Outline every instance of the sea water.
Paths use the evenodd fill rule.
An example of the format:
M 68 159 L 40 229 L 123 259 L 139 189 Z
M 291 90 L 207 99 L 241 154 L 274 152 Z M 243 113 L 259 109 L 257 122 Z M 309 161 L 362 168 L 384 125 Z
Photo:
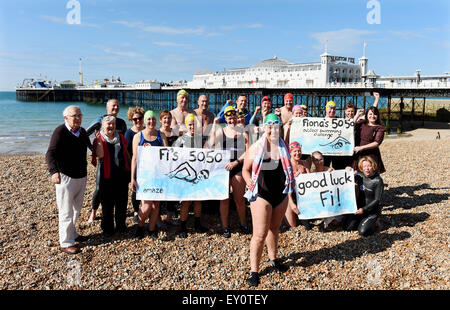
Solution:
M 106 114 L 106 104 L 89 104 L 82 102 L 27 102 L 17 101 L 15 92 L 0 92 L 0 154 L 4 155 L 25 154 L 45 154 L 49 144 L 51 136 L 55 128 L 64 123 L 63 110 L 68 106 L 73 104 L 79 106 L 83 114 L 82 127 L 86 128 L 100 116 Z M 127 116 L 128 107 L 121 107 L 120 111 L 118 116 L 126 121 L 128 128 L 132 127 L 132 123 L 128 121 Z M 94 138 L 92 134 L 91 140 Z

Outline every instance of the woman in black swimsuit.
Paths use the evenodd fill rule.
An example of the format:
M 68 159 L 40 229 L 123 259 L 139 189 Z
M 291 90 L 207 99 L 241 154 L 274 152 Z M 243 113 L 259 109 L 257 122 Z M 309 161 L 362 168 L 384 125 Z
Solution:
M 280 119 L 274 114 L 269 114 L 264 121 L 264 128 L 265 134 L 254 144 L 250 148 L 245 157 L 242 173 L 247 185 L 248 190 L 245 196 L 250 202 L 253 227 L 253 234 L 250 245 L 250 255 L 251 273 L 247 281 L 252 286 L 257 286 L 259 283 L 259 266 L 262 255 L 264 243 L 267 245 L 269 259 L 272 266 L 280 272 L 286 272 L 287 266 L 281 263 L 277 258 L 277 252 L 279 229 L 288 204 L 288 194 L 292 193 L 294 180 L 292 167 L 289 158 L 289 152 L 286 146 L 280 137 Z M 288 176 L 290 180 L 286 180 Z
M 160 130 L 166 137 L 168 144 L 168 146 L 172 146 L 174 142 L 179 138 L 173 131 L 171 127 L 172 119 L 172 114 L 168 110 L 164 110 L 160 112 L 159 118 L 161 125 Z M 167 211 L 167 215 L 164 222 L 170 225 L 174 225 L 178 223 L 175 219 L 176 215 L 176 207 L 179 202 L 173 201 L 165 201 L 160 204 L 165 207 Z M 161 207 L 160 210 L 161 212 Z
M 236 111 L 231 105 L 225 109 L 224 114 L 225 120 L 227 125 L 222 129 L 217 130 L 217 134 L 210 137 L 212 137 L 210 141 L 211 145 L 215 145 L 225 150 L 230 150 L 231 154 L 230 163 L 227 164 L 225 168 L 230 171 L 230 184 L 233 190 L 233 196 L 240 222 L 240 232 L 246 234 L 250 233 L 246 220 L 246 214 L 244 194 L 245 190 L 245 182 L 242 176 L 242 170 L 245 152 L 248 148 L 248 134 L 242 127 L 237 126 Z M 220 209 L 221 221 L 223 229 L 223 236 L 228 239 L 231 235 L 228 218 L 229 216 L 229 199 L 220 201 Z M 220 119 L 219 117 L 214 120 L 214 126 L 211 132 L 216 132 L 215 129 Z

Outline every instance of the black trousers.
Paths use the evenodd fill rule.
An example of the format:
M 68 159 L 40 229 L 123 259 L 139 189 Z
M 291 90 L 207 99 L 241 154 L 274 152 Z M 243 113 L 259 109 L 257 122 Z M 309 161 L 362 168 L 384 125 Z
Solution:
M 100 199 L 102 206 L 102 218 L 101 227 L 104 234 L 112 234 L 116 231 L 124 231 L 126 228 L 126 215 L 128 200 L 128 182 L 126 178 L 113 177 L 109 179 L 102 179 L 100 183 Z
M 352 214 L 347 216 L 344 220 L 344 229 L 349 231 L 354 230 L 358 230 L 358 233 L 363 236 L 368 236 L 374 234 L 376 230 L 376 222 L 379 216 L 376 214 L 370 214 L 366 215 L 364 214 L 356 215 Z

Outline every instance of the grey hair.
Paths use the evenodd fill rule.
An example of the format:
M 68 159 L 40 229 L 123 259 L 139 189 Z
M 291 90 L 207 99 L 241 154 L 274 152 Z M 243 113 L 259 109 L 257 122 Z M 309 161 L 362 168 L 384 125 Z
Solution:
M 112 115 L 106 115 L 108 116 L 104 116 L 102 119 L 102 126 L 105 123 L 109 122 L 113 120 L 115 121 L 117 119 Z
M 313 156 L 317 154 L 320 154 L 322 158 L 324 158 L 322 153 L 319 151 L 315 151 L 311 153 L 311 156 Z
M 69 116 L 69 111 L 73 109 L 77 109 L 81 111 L 80 107 L 76 105 L 70 105 L 66 107 L 63 112 L 63 117 L 65 117 Z

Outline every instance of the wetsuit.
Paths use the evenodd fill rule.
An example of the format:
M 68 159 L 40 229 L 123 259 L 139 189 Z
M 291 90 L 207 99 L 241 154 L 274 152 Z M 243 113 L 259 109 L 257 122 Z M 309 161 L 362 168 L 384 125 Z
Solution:
M 243 133 L 239 134 L 233 138 L 228 138 L 222 128 L 222 149 L 225 150 L 230 150 L 232 155 L 231 154 L 230 162 L 236 161 L 245 151 L 245 138 Z M 230 179 L 240 172 L 242 171 L 243 166 L 243 162 L 239 162 L 239 164 L 234 168 L 230 171 Z
M 347 230 L 354 230 L 357 228 L 360 235 L 367 236 L 373 234 L 376 229 L 376 222 L 381 213 L 381 209 L 380 202 L 384 187 L 383 181 L 379 174 L 377 173 L 370 177 L 366 177 L 361 171 L 355 174 L 355 184 L 357 187 L 357 203 L 358 207 L 363 209 L 363 214 L 357 215 L 350 215 L 346 218 L 344 226 Z
M 258 196 L 264 199 L 270 203 L 273 208 L 277 207 L 287 196 L 287 194 L 282 194 L 286 186 L 285 183 L 286 177 L 283 168 L 281 160 L 275 160 L 273 163 L 271 158 L 267 158 L 269 159 L 264 159 L 262 165 L 260 173 L 258 177 Z M 274 163 L 277 165 L 275 169 L 273 169 Z

